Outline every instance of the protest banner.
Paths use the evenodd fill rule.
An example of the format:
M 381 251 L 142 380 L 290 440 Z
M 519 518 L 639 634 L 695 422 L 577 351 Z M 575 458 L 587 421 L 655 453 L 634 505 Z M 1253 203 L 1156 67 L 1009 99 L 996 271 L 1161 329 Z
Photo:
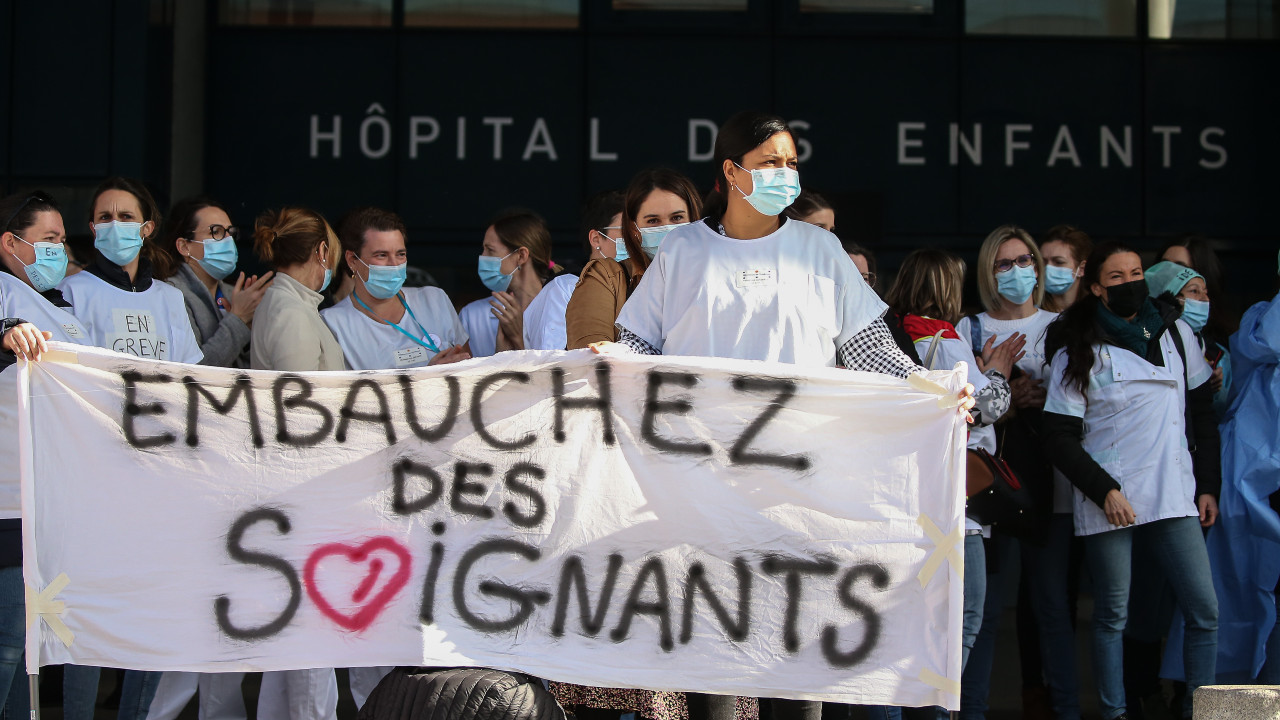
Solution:
M 215 672 L 388 665 L 491 666 L 579 684 L 956 708 L 960 669 L 964 419 L 954 405 L 965 371 L 937 372 L 913 381 L 850 371 L 719 359 L 597 356 L 587 351 L 507 353 L 448 366 L 384 372 L 288 373 L 241 371 L 142 360 L 96 349 L 57 344 L 49 359 L 25 366 L 18 380 L 29 662 Z

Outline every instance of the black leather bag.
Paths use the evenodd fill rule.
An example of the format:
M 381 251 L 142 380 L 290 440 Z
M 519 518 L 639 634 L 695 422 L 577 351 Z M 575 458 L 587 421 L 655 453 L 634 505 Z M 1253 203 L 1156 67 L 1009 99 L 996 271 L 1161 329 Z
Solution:
M 966 515 L 983 525 L 990 525 L 1008 534 L 1019 536 L 1031 533 L 1039 523 L 1034 520 L 1033 500 L 1030 492 L 1006 462 L 983 449 L 973 451 L 992 474 L 992 484 L 984 490 L 968 498 Z

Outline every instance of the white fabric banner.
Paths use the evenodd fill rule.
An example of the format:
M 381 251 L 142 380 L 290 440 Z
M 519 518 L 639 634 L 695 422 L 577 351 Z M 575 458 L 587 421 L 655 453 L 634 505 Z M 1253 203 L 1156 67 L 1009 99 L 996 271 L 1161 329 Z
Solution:
M 31 662 L 215 672 L 386 665 L 492 666 L 580 684 L 955 708 L 960 688 L 964 421 L 953 400 L 965 380 L 964 368 L 908 382 L 881 375 L 721 359 L 595 356 L 588 351 L 507 353 L 454 365 L 401 371 L 286 374 L 145 361 L 96 349 L 58 344 L 50 359 L 24 367 L 19 382 L 23 528 Z

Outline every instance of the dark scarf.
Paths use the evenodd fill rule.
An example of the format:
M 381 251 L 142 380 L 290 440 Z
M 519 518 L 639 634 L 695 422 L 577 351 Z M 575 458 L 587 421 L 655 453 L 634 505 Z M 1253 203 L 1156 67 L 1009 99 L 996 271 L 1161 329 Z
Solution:
M 1164 358 L 1159 346 L 1160 336 L 1171 327 L 1180 315 L 1181 308 L 1168 302 L 1162 298 L 1155 299 L 1147 298 L 1134 318 L 1126 320 L 1116 315 L 1103 304 L 1099 302 L 1096 316 L 1098 325 L 1109 343 L 1131 351 L 1154 365 L 1164 366 Z
M 153 280 L 153 270 L 152 265 L 146 257 L 140 255 L 135 278 L 131 280 L 126 272 L 119 266 L 106 259 L 101 252 L 95 249 L 93 261 L 85 270 L 116 288 L 130 292 L 143 292 L 149 289 Z

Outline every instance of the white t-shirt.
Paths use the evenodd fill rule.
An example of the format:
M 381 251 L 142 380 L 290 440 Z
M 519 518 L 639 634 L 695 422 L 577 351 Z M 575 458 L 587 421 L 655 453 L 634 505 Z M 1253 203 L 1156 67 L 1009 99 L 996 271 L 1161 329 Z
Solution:
M 556 277 L 546 284 L 524 312 L 524 322 L 523 335 L 526 350 L 564 350 L 567 345 L 566 314 L 567 305 L 579 280 L 578 276 L 567 273 Z
M 977 315 L 980 322 L 980 343 L 976 348 L 972 347 L 972 331 L 970 317 L 964 317 L 956 325 L 957 333 L 976 355 L 988 340 L 994 335 L 993 347 L 1006 340 L 1016 332 L 1026 335 L 1025 356 L 1015 364 L 1022 372 L 1046 385 L 1045 379 L 1047 372 L 1045 353 L 1045 337 L 1048 326 L 1057 318 L 1058 314 L 1038 308 L 1035 313 L 1027 317 L 1011 320 L 997 320 L 985 312 Z M 1055 468 L 1053 486 L 1055 513 L 1069 513 L 1072 505 L 1070 484 Z M 993 454 L 998 450 L 995 425 L 982 426 L 971 429 L 970 447 L 981 447 Z
M 1207 381 L 1213 371 L 1197 348 L 1193 331 L 1180 319 L 1174 325 L 1181 334 L 1189 368 L 1185 369 L 1169 331 L 1159 339 L 1165 362 L 1163 368 L 1153 365 L 1131 351 L 1108 345 L 1096 346 L 1086 396 L 1064 380 L 1063 373 L 1068 362 L 1065 349 L 1058 351 L 1052 361 L 1045 411 L 1084 419 L 1083 449 L 1116 481 L 1135 512 L 1138 524 L 1169 518 L 1198 516 L 1192 460 L 1186 441 L 1185 418 L 1186 385 L 1193 389 Z M 1090 535 L 1115 529 L 1098 506 L 1073 487 L 1075 534 Z
M 366 315 L 353 304 L 354 294 L 320 314 L 342 348 L 347 366 L 355 370 L 374 370 L 426 366 L 437 353 L 388 324 L 379 323 Z M 406 333 L 420 339 L 426 336 L 439 351 L 467 342 L 468 337 L 446 293 L 438 287 L 403 288 L 404 299 L 412 313 L 406 311 L 398 324 Z
M 130 292 L 117 288 L 88 272 L 82 272 L 65 279 L 59 287 L 91 339 L 89 344 L 143 358 L 198 364 L 203 356 L 191 326 L 182 291 L 164 282 L 153 281 L 148 289 L 140 292 Z
M 813 366 L 835 366 L 837 348 L 884 314 L 886 306 L 865 283 L 834 235 L 808 223 L 785 221 L 775 233 L 753 240 L 730 239 L 699 221 L 672 229 L 616 322 L 665 354 L 762 360 Z
M 89 344 L 89 334 L 71 313 L 52 304 L 23 281 L 6 272 L 0 271 L 0 315 L 6 318 L 19 318 L 31 323 L 41 330 L 51 331 L 54 341 L 82 344 Z M 21 517 L 20 482 L 18 452 L 17 380 L 19 365 L 14 362 L 0 373 L 0 435 L 7 440 L 0 444 L 0 518 L 9 519 Z M 49 438 L 50 443 L 58 442 L 56 438 Z
M 465 333 L 470 338 L 471 356 L 476 357 L 483 357 L 495 355 L 496 350 L 496 339 L 498 327 L 498 319 L 492 314 L 491 297 L 485 297 L 465 305 L 458 313 L 459 320 Z

